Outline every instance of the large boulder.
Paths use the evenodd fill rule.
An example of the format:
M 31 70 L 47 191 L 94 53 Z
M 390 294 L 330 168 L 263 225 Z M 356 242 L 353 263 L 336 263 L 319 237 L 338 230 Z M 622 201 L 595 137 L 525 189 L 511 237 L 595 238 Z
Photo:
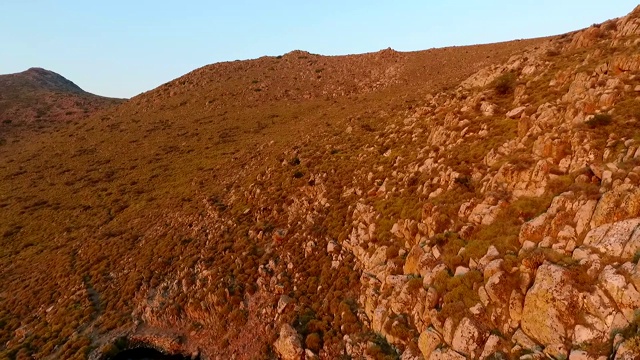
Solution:
M 615 302 L 620 310 L 628 321 L 630 322 L 634 320 L 636 311 L 640 306 L 640 294 L 636 289 L 633 284 L 627 282 L 625 276 L 617 272 L 611 265 L 607 265 L 600 274 L 599 279 L 599 286 L 604 289 Z
M 568 271 L 560 266 L 545 262 L 538 269 L 533 287 L 529 290 L 525 298 L 521 322 L 522 328 L 526 334 L 544 345 L 565 344 L 568 339 L 568 329 L 573 329 L 575 322 L 576 310 L 580 308 L 579 299 L 579 293 L 572 284 Z
M 300 337 L 296 330 L 289 324 L 284 324 L 281 329 L 279 337 L 274 344 L 275 349 L 280 356 L 281 360 L 300 360 L 302 356 L 303 352 L 303 348 L 301 342 Z
M 606 224 L 637 217 L 640 216 L 640 188 L 630 184 L 626 184 L 618 187 L 611 191 L 604 193 L 597 205 L 591 220 L 591 229 Z
M 433 329 L 428 329 L 421 333 L 418 340 L 418 346 L 421 352 L 425 359 L 429 359 L 432 353 L 443 341 L 442 337 Z
M 473 321 L 466 317 L 461 320 L 454 334 L 452 344 L 452 348 L 459 353 L 465 354 L 473 358 L 477 358 L 482 351 L 482 346 L 486 338 L 485 336 L 485 332 L 480 330 Z
M 611 257 L 618 258 L 627 261 L 633 259 L 634 255 L 640 250 L 640 218 L 636 218 L 603 225 L 594 228 L 588 232 L 584 240 L 583 245 L 592 247 L 596 249 L 601 253 Z

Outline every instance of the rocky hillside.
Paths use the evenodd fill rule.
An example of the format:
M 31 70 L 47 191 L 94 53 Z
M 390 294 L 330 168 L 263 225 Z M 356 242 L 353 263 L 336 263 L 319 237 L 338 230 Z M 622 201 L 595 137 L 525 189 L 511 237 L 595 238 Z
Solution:
M 560 37 L 400 54 L 392 50 L 340 58 L 301 53 L 206 66 L 97 116 L 22 143 L 0 145 L 0 234 L 0 355 L 10 358 L 108 359 L 123 350 L 142 346 L 205 359 L 469 359 L 635 359 L 640 357 L 640 189 L 640 7 L 627 16 Z
M 14 74 L 0 75 L 0 138 L 3 142 L 14 139 L 17 134 L 28 131 L 35 132 L 43 132 L 45 128 L 56 122 L 76 121 L 84 119 L 98 111 L 119 104 L 125 100 L 101 97 L 86 92 L 72 82 L 54 72 L 39 68 L 31 68 L 23 72 Z

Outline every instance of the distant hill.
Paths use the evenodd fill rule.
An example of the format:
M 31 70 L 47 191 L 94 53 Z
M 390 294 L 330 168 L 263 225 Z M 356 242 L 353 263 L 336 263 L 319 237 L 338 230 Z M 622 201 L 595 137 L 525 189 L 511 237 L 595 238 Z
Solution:
M 41 128 L 53 122 L 60 122 L 83 119 L 99 111 L 121 103 L 126 100 L 98 96 L 85 91 L 71 81 L 56 73 L 42 68 L 31 68 L 23 72 L 12 74 L 0 75 L 0 135 L 20 130 Z

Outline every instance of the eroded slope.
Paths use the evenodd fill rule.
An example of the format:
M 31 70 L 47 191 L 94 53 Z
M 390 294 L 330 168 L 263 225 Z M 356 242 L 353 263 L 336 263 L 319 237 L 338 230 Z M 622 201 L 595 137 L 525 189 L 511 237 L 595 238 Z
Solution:
M 615 353 L 620 359 L 637 355 L 635 310 L 640 306 L 636 282 L 638 202 L 637 133 L 640 60 L 637 51 L 640 23 L 636 14 L 559 38 L 412 53 L 384 52 L 346 57 L 323 57 L 295 51 L 282 57 L 207 66 L 143 95 L 102 116 L 25 144 L 0 146 L 3 161 L 0 205 L 7 216 L 2 222 L 2 342 L 6 356 L 104 357 L 132 344 L 148 344 L 171 352 L 200 353 L 203 357 L 322 358 L 483 358 L 500 352 L 506 356 L 596 357 Z

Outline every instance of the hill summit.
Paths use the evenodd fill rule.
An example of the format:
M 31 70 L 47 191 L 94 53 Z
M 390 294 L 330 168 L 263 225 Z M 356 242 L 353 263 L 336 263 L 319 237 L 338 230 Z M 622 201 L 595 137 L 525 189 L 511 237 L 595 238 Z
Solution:
M 389 49 L 369 54 L 328 57 L 297 51 L 278 56 L 208 65 L 84 120 L 65 122 L 22 141 L 0 144 L 0 358 L 112 359 L 144 347 L 193 358 L 277 359 L 637 359 L 640 355 L 640 136 L 640 7 L 629 15 L 571 33 L 548 38 L 403 53 Z
M 71 81 L 56 73 L 45 69 L 35 67 L 18 74 L 6 75 L 0 80 L 4 88 L 16 88 L 21 86 L 25 89 L 45 89 L 58 92 L 80 93 L 84 93 L 83 90 Z
M 43 129 L 55 124 L 67 121 L 77 121 L 88 117 L 98 111 L 105 109 L 123 102 L 123 99 L 115 99 L 98 96 L 84 91 L 73 82 L 54 72 L 40 68 L 31 68 L 23 72 L 5 75 L 0 75 L 0 138 L 4 139 L 20 137 L 29 132 L 42 132 Z

